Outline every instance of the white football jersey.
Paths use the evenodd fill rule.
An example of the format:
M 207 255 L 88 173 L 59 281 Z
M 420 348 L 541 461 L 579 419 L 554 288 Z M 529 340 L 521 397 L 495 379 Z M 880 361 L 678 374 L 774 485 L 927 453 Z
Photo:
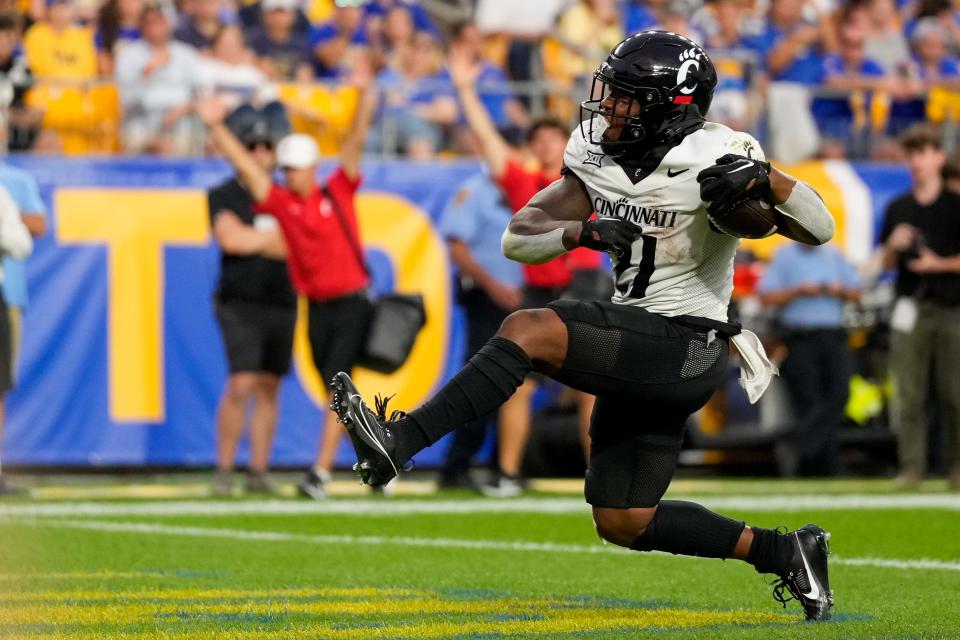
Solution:
M 643 235 L 632 244 L 631 252 L 615 265 L 615 284 L 614 303 L 642 307 L 653 313 L 666 316 L 691 315 L 725 322 L 733 284 L 733 261 L 738 239 L 712 230 L 707 217 L 706 203 L 701 200 L 697 174 L 728 152 L 763 160 L 764 155 L 757 141 L 752 136 L 709 121 L 702 128 L 688 135 L 668 152 L 655 170 L 635 184 L 620 165 L 604 153 L 601 147 L 585 140 L 579 128 L 572 133 L 565 152 L 564 163 L 585 184 L 598 218 L 622 218 L 641 226 Z

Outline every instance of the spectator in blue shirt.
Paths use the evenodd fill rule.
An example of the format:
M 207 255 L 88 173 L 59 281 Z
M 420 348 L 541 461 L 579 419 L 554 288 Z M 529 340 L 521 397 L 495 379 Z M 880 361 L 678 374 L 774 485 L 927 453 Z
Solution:
M 836 475 L 842 471 L 837 435 L 837 430 L 844 416 L 853 364 L 843 323 L 844 304 L 859 301 L 859 282 L 855 269 L 833 245 L 812 246 L 790 243 L 778 249 L 757 287 L 761 301 L 777 308 L 779 325 L 788 354 L 782 366 L 782 375 L 792 397 L 795 420 L 794 427 L 786 442 L 788 455 L 782 467 L 802 475 Z
M 22 323 L 23 313 L 28 304 L 28 297 L 25 262 L 6 255 L 3 257 L 2 276 L 3 295 L 9 322 L 11 381 L 15 384 L 18 359 L 22 337 Z M 36 180 L 28 172 L 4 163 L 0 163 L 0 189 L 5 189 L 19 210 L 23 224 L 33 238 L 42 236 L 46 230 L 46 207 L 40 196 Z M 7 492 L 16 493 L 15 489 L 6 483 L 0 474 L 0 496 Z M 0 446 L 2 446 L 2 437 L 3 415 L 0 411 Z M 0 137 L 5 136 L 5 131 L 0 127 Z M 0 409 L 2 409 L 2 399 L 0 399 Z
M 250 30 L 247 36 L 248 47 L 258 56 L 258 66 L 271 80 L 278 81 L 303 80 L 310 79 L 312 74 L 309 64 L 306 33 L 296 30 L 297 5 L 296 0 L 261 0 L 260 5 L 260 25 Z
M 388 13 L 394 8 L 401 7 L 411 16 L 413 30 L 427 32 L 436 37 L 440 37 L 440 31 L 429 14 L 419 3 L 406 0 L 367 0 L 364 4 L 365 20 L 386 19 Z
M 46 231 L 46 207 L 40 196 L 36 181 L 30 173 L 2 162 L 0 166 L 0 187 L 5 188 L 20 210 L 22 219 L 30 234 L 35 238 L 42 236 Z M 22 314 L 29 302 L 24 261 L 5 256 L 3 260 L 3 294 L 9 308 L 12 332 L 13 361 L 16 362 L 20 343 Z
M 349 66 L 349 52 L 354 48 L 368 46 L 363 10 L 359 5 L 351 5 L 343 6 L 337 5 L 330 20 L 316 24 L 309 33 L 308 44 L 312 57 L 314 76 L 321 79 L 331 79 L 340 77 Z
M 881 64 L 865 56 L 865 36 L 861 29 L 849 23 L 841 26 L 838 40 L 839 52 L 826 55 L 823 59 L 824 86 L 828 89 L 843 91 L 843 96 L 819 96 L 812 103 L 812 111 L 821 133 L 826 141 L 843 145 L 845 152 L 861 155 L 865 152 L 865 137 L 869 130 L 871 104 L 875 97 L 874 92 L 888 90 L 891 86 L 890 80 Z
M 960 82 L 960 70 L 957 59 L 949 55 L 948 43 L 950 36 L 949 32 L 939 19 L 933 18 L 925 18 L 918 21 L 912 35 L 911 42 L 914 55 L 913 59 L 918 77 L 925 84 L 927 89 L 937 86 L 947 86 L 955 89 Z
M 173 35 L 175 39 L 190 45 L 199 50 L 205 50 L 211 47 L 214 39 L 223 26 L 222 13 L 223 0 L 192 0 L 184 3 L 180 19 Z
M 502 135 L 512 142 L 519 143 L 530 122 L 530 117 L 525 107 L 515 96 L 509 86 L 509 79 L 504 71 L 483 58 L 483 36 L 474 22 L 468 21 L 454 26 L 450 49 L 479 67 L 479 74 L 476 82 L 478 94 L 491 118 Z M 444 69 L 440 74 L 444 79 L 452 84 L 448 71 Z M 458 121 L 465 123 L 462 113 Z
M 769 10 L 767 24 L 760 33 L 748 39 L 750 46 L 756 50 L 764 62 L 766 74 L 770 81 L 766 94 L 767 134 L 766 148 L 768 154 L 788 164 L 807 160 L 820 150 L 820 136 L 810 108 L 812 90 L 821 84 L 823 74 L 821 56 L 823 51 L 830 50 L 833 38 L 832 25 L 828 16 L 805 15 L 815 10 L 812 5 L 804 5 L 802 0 L 772 0 Z
M 764 57 L 767 70 L 772 80 L 798 83 L 809 86 L 820 84 L 822 77 L 821 52 L 825 49 L 825 27 L 805 19 L 802 0 L 773 0 L 769 12 L 767 25 L 760 34 L 750 37 L 748 41 L 751 47 L 755 49 Z
M 411 9 L 402 2 L 386 9 L 383 13 L 367 14 L 364 21 L 366 35 L 373 55 L 374 65 L 378 70 L 394 63 L 394 59 L 413 41 L 415 34 L 424 33 L 431 35 L 434 39 L 439 40 L 440 36 L 429 30 L 417 31 Z
M 950 34 L 940 20 L 934 17 L 926 17 L 916 21 L 911 38 L 913 56 L 901 99 L 894 102 L 891 111 L 891 132 L 900 133 L 911 125 L 926 120 L 927 98 L 931 90 L 937 87 L 960 88 L 960 68 L 955 58 L 949 57 L 947 43 Z
M 625 33 L 631 34 L 651 29 L 659 23 L 659 19 L 655 12 L 654 8 L 662 4 L 660 0 L 626 0 L 622 8 L 623 21 L 625 29 Z
M 367 149 L 402 153 L 414 159 L 431 158 L 443 143 L 445 129 L 456 122 L 458 112 L 454 89 L 449 80 L 440 71 L 440 53 L 438 44 L 431 35 L 425 32 L 418 32 L 411 43 L 402 47 L 396 57 L 396 68 L 386 68 L 377 78 L 377 84 L 382 93 L 381 103 L 377 115 L 377 127 L 368 138 Z
M 467 356 L 474 354 L 494 335 L 505 318 L 521 305 L 524 277 L 521 265 L 503 257 L 500 245 L 500 230 L 506 227 L 513 213 L 494 182 L 485 171 L 470 178 L 461 187 L 445 209 L 439 224 L 439 231 L 447 240 L 450 256 L 458 271 L 458 301 L 464 311 L 467 323 Z M 484 441 L 490 419 L 479 420 L 462 429 L 456 431 L 440 473 L 440 486 L 446 488 L 466 487 L 476 489 L 476 485 L 469 475 L 470 462 Z
M 749 43 L 742 30 L 744 19 L 744 6 L 742 0 L 714 0 L 707 5 L 707 18 L 702 26 L 707 33 L 705 44 L 718 72 L 718 83 L 710 112 L 711 120 L 718 121 L 736 130 L 747 130 L 752 122 L 750 99 L 750 93 L 753 83 L 757 82 L 760 74 L 760 60 L 756 51 L 750 48 Z
M 8 193 L 0 187 L 0 253 L 23 259 L 31 253 L 33 246 L 31 235 L 21 219 L 19 208 Z M 2 447 L 4 422 L 4 403 L 6 394 L 14 385 L 13 373 L 14 367 L 13 359 L 12 330 L 9 321 L 8 311 L 5 301 L 0 297 L 0 447 Z M 24 494 L 23 490 L 7 483 L 0 463 L 0 497 Z

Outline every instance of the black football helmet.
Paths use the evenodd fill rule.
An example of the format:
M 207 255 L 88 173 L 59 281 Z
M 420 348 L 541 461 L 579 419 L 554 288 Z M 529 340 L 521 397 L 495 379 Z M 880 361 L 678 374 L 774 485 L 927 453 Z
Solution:
M 581 103 L 581 133 L 587 141 L 600 145 L 609 156 L 621 156 L 635 145 L 653 142 L 652 138 L 669 122 L 688 119 L 695 114 L 702 118 L 707 114 L 717 82 L 717 73 L 712 61 L 700 45 L 685 37 L 671 32 L 654 30 L 637 33 L 627 38 L 615 47 L 595 73 L 590 99 Z M 604 139 L 604 127 L 597 127 L 598 115 L 608 122 L 618 106 L 621 113 L 630 113 L 635 99 L 640 109 L 635 115 L 617 116 L 617 124 L 623 123 L 623 128 L 616 140 Z M 700 114 L 690 113 L 695 107 Z

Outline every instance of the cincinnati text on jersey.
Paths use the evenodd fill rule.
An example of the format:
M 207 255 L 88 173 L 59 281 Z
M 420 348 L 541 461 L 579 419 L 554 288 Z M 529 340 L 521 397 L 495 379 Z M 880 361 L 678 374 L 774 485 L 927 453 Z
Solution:
M 613 217 L 628 221 L 639 226 L 651 226 L 665 228 L 675 228 L 678 212 L 652 209 L 630 203 L 625 196 L 613 203 L 599 196 L 593 202 L 595 211 L 598 217 L 604 217 L 609 218 Z

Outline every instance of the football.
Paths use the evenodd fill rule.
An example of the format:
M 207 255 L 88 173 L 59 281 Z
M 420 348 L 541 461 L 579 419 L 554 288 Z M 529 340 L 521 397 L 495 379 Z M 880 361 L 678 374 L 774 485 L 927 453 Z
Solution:
M 768 237 L 778 230 L 778 217 L 776 209 L 771 203 L 765 200 L 755 198 L 741 201 L 733 206 L 721 216 L 716 217 L 708 214 L 710 221 L 715 228 L 721 232 L 731 236 L 747 239 L 756 239 Z

